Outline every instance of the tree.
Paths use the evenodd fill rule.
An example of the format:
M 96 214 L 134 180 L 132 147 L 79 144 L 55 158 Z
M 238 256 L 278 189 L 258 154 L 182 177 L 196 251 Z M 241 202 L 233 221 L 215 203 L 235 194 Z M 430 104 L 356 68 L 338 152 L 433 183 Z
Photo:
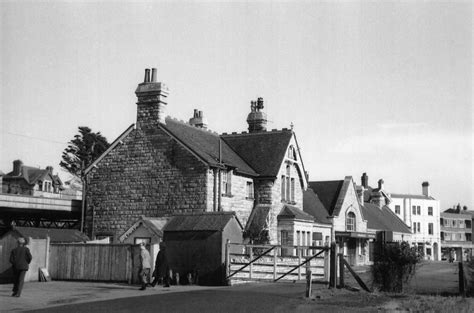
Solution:
M 404 241 L 400 243 L 379 243 L 378 248 L 374 254 L 374 262 L 372 266 L 373 283 L 379 286 L 381 291 L 394 292 L 402 292 L 404 284 L 408 283 L 415 274 L 416 266 L 423 258 L 422 253 L 415 247 L 411 247 L 408 243 Z
M 82 178 L 82 171 L 86 168 L 110 146 L 110 145 L 105 137 L 99 132 L 95 133 L 90 128 L 83 126 L 78 127 L 79 133 L 75 135 L 73 139 L 69 142 L 67 147 L 62 154 L 62 160 L 59 165 L 68 172 L 77 177 Z

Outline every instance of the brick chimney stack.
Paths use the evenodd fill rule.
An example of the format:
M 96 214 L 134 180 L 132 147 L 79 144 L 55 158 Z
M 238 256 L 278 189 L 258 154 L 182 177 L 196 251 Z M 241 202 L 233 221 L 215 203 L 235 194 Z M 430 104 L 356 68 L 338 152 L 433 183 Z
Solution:
M 422 185 L 422 194 L 427 197 L 431 196 L 430 195 L 430 193 L 429 182 L 423 182 Z
M 23 165 L 23 162 L 20 160 L 16 160 L 14 161 L 13 162 L 13 176 L 19 176 L 21 173 L 21 169 Z
M 47 166 L 46 169 L 52 176 L 53 174 L 53 167 L 51 166 Z
M 208 126 L 207 119 L 203 116 L 203 112 L 196 109 L 194 109 L 194 113 L 192 118 L 189 120 L 189 124 L 198 128 L 208 129 L 207 128 L 207 124 Z
M 257 132 L 261 132 L 266 131 L 267 118 L 266 113 L 263 112 L 264 104 L 263 98 L 259 97 L 256 101 L 251 101 L 251 111 L 248 116 L 247 118 L 247 122 L 249 126 L 248 129 L 250 133 Z
M 169 93 L 168 89 L 165 84 L 157 81 L 157 71 L 155 67 L 151 71 L 151 78 L 150 75 L 150 69 L 145 69 L 145 73 L 144 82 L 139 84 L 135 92 L 138 99 L 137 106 L 137 129 L 148 128 L 152 128 L 158 126 L 158 124 L 165 124 L 167 97 Z
M 366 190 L 368 187 L 368 180 L 369 178 L 366 173 L 363 173 L 362 177 L 361 175 L 361 182 L 362 188 L 363 186 Z

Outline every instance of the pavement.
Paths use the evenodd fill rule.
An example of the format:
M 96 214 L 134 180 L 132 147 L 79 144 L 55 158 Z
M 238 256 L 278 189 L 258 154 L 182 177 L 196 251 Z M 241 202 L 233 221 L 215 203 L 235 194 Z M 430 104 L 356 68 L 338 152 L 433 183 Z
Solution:
M 227 287 L 212 287 L 192 285 L 181 286 L 172 286 L 168 289 L 161 286 L 150 287 L 143 291 L 139 291 L 139 286 L 126 284 L 114 283 L 79 282 L 61 281 L 51 281 L 49 282 L 25 282 L 21 297 L 12 297 L 12 284 L 0 284 L 0 312 L 18 312 L 41 309 L 71 304 L 127 298 L 163 294 L 196 291 L 221 289 Z

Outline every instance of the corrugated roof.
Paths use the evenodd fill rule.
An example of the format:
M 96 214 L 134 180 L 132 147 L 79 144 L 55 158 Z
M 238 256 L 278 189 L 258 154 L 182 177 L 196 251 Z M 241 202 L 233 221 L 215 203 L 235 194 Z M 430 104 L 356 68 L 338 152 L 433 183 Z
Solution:
M 220 140 L 219 134 L 187 124 L 168 117 L 166 119 L 166 125 L 161 126 L 168 131 L 186 146 L 203 159 L 207 163 L 215 166 L 219 165 L 219 141 L 221 141 L 221 162 L 225 165 L 235 168 L 236 171 L 241 173 L 253 176 L 258 176 L 257 172 L 238 155 L 224 140 Z
M 332 216 L 337 203 L 337 201 L 344 183 L 344 180 L 339 180 L 335 181 L 325 181 L 309 182 L 308 184 L 311 189 L 316 193 L 319 199 L 326 209 L 329 215 Z
M 367 221 L 367 227 L 371 229 L 389 231 L 397 232 L 402 233 L 411 233 L 410 228 L 392 211 L 386 205 L 381 208 L 374 204 L 369 203 L 365 203 L 361 207 L 364 217 Z
M 314 217 L 311 215 L 301 210 L 296 207 L 289 205 L 285 205 L 277 217 L 278 218 L 292 218 L 302 220 L 314 221 Z
M 85 242 L 89 240 L 89 238 L 78 230 L 70 229 L 63 229 L 43 228 L 23 227 L 19 227 L 15 226 L 12 230 L 15 231 L 25 238 L 42 239 L 49 237 L 51 242 Z
M 203 213 L 188 215 L 177 215 L 171 218 L 164 228 L 164 232 L 185 231 L 222 231 L 232 218 L 236 218 L 237 219 L 234 212 L 203 212 Z M 236 221 L 240 224 L 240 222 Z
M 279 131 L 271 131 L 250 133 L 230 134 L 224 134 L 220 137 L 261 176 L 270 177 L 275 177 L 277 176 L 293 134 L 292 130 L 281 130 Z
M 303 210 L 307 213 L 314 217 L 315 221 L 321 223 L 327 224 L 331 224 L 331 222 L 328 218 L 329 214 L 328 210 L 326 208 L 320 200 L 317 194 L 309 187 L 303 194 Z

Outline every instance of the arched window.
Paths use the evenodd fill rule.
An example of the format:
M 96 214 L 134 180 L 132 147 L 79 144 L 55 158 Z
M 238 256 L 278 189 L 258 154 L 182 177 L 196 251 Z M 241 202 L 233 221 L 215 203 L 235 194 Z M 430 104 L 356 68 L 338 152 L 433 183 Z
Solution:
M 293 160 L 297 160 L 296 154 L 296 150 L 295 150 L 294 146 L 290 146 L 288 150 L 288 158 L 289 158 Z
M 354 213 L 353 212 L 349 212 L 346 217 L 346 230 L 349 231 L 356 231 L 356 217 Z

